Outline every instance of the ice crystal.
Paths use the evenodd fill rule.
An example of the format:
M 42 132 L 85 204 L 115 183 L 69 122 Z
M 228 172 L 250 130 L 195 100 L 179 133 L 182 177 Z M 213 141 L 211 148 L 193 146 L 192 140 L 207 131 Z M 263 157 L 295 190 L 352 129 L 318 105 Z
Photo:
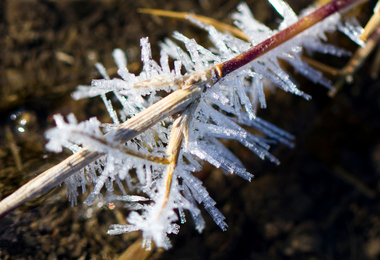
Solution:
M 168 166 L 146 158 L 165 157 L 175 119 L 169 117 L 127 142 L 120 142 L 115 136 L 117 126 L 152 105 L 162 98 L 158 93 L 162 90 L 169 93 L 180 88 L 179 82 L 193 73 L 199 73 L 217 64 L 232 58 L 258 43 L 275 34 L 277 30 L 272 30 L 256 20 L 245 3 L 238 5 L 238 12 L 232 16 L 235 20 L 235 25 L 249 37 L 250 42 L 243 41 L 227 33 L 217 31 L 214 27 L 189 17 L 192 22 L 207 30 L 214 47 L 207 49 L 197 44 L 195 40 L 176 32 L 172 36 L 186 45 L 186 51 L 182 50 L 174 41 L 167 39 L 161 44 L 161 56 L 159 64 L 152 59 L 151 50 L 148 38 L 141 38 L 141 57 L 143 68 L 140 74 L 136 75 L 128 71 L 126 54 L 118 48 L 113 53 L 120 78 L 110 79 L 104 67 L 100 64 L 95 65 L 104 79 L 93 80 L 90 86 L 79 86 L 72 96 L 76 99 L 99 96 L 103 101 L 112 120 L 113 124 L 102 124 L 94 118 L 79 124 L 73 115 L 68 115 L 67 124 L 61 115 L 55 115 L 57 127 L 47 132 L 46 136 L 50 140 L 46 146 L 50 151 L 60 152 L 64 146 L 75 152 L 83 147 L 100 152 L 103 156 L 76 174 L 65 180 L 70 201 L 76 204 L 77 187 L 81 187 L 84 193 L 86 184 L 91 182 L 95 185 L 85 202 L 90 205 L 100 196 L 103 186 L 107 189 L 106 199 L 110 201 L 117 200 L 126 202 L 131 211 L 127 218 L 128 225 L 112 225 L 108 233 L 114 235 L 141 229 L 145 246 L 149 248 L 153 240 L 158 247 L 169 248 L 171 245 L 167 235 L 179 233 L 178 221 L 185 223 L 184 211 L 189 211 L 199 232 L 204 229 L 205 222 L 197 205 L 202 204 L 220 228 L 225 231 L 227 227 L 224 217 L 203 185 L 192 173 L 201 170 L 201 162 L 206 161 L 227 173 L 236 174 L 245 179 L 250 181 L 254 175 L 247 172 L 240 160 L 221 143 L 220 139 L 233 139 L 238 141 L 261 158 L 279 164 L 278 160 L 269 151 L 270 145 L 277 141 L 292 148 L 294 136 L 257 117 L 257 107 L 266 108 L 267 104 L 264 95 L 264 88 L 268 86 L 268 82 L 284 90 L 308 99 L 311 97 L 304 93 L 280 65 L 278 59 L 285 60 L 300 73 L 313 81 L 331 89 L 333 85 L 319 72 L 300 59 L 303 51 L 315 51 L 337 55 L 347 55 L 346 51 L 323 42 L 326 38 L 325 33 L 338 28 L 352 38 L 358 39 L 359 27 L 354 20 L 343 23 L 339 14 L 335 14 L 238 70 L 229 74 L 206 91 L 188 107 L 189 131 L 182 145 L 171 182 L 169 196 L 165 185 Z M 269 1 L 283 18 L 278 30 L 282 30 L 297 21 L 298 17 L 286 3 L 280 0 Z M 111 100 L 106 97 L 111 92 L 122 106 L 121 111 L 116 111 Z M 262 134 L 251 134 L 240 125 L 256 128 Z M 175 59 L 173 70 L 169 64 L 169 57 Z M 140 193 L 142 196 L 130 196 L 127 192 Z M 116 184 L 121 193 L 114 192 Z M 181 74 L 183 68 L 187 73 Z M 312 10 L 308 9 L 302 15 Z

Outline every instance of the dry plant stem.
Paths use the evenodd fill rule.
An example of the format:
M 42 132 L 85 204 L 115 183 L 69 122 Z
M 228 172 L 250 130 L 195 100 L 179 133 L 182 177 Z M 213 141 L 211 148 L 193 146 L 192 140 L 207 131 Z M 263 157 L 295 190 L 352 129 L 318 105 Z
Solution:
M 359 47 L 347 63 L 342 69 L 338 69 L 307 57 L 302 55 L 302 60 L 306 62 L 313 67 L 325 73 L 328 73 L 333 76 L 340 77 L 339 81 L 334 85 L 334 89 L 329 91 L 328 94 L 330 97 L 334 97 L 339 90 L 341 88 L 346 77 L 354 74 L 361 66 L 364 62 L 369 56 L 376 47 L 380 39 L 380 27 L 378 27 L 376 31 L 372 33 L 370 37 L 368 38 L 364 47 Z
M 365 60 L 369 55 L 375 48 L 377 46 L 380 39 L 380 26 L 379 29 L 372 33 L 370 37 L 367 39 L 365 47 L 359 47 L 347 64 L 341 71 L 340 75 L 345 76 L 355 73 L 358 70 Z
M 341 73 L 342 69 L 340 69 L 327 65 L 322 62 L 320 62 L 311 58 L 304 56 L 302 56 L 301 59 L 306 62 L 306 63 L 314 68 L 323 72 L 323 73 L 327 73 L 333 76 L 339 76 Z
M 169 143 L 167 150 L 167 154 L 169 158 L 170 163 L 165 177 L 165 194 L 163 202 L 158 218 L 160 218 L 163 211 L 166 206 L 170 196 L 171 187 L 173 175 L 177 165 L 184 137 L 187 145 L 189 134 L 189 129 L 191 120 L 191 116 L 199 103 L 195 100 L 194 103 L 187 108 L 174 122 Z
M 116 130 L 115 139 L 121 142 L 125 142 L 135 137 L 169 116 L 183 111 L 191 104 L 198 99 L 206 84 L 211 86 L 220 80 L 229 73 L 243 66 L 278 46 L 332 14 L 345 8 L 352 4 L 361 2 L 361 0 L 336 0 L 318 9 L 311 14 L 299 20 L 298 22 L 245 52 L 230 60 L 214 66 L 208 70 L 201 72 L 197 72 L 183 78 L 183 83 L 180 89 L 174 92 L 120 125 Z M 59 164 L 46 171 L 20 188 L 12 194 L 0 202 L 0 218 L 27 201 L 46 192 L 60 183 L 65 179 L 100 157 L 102 154 L 92 151 L 84 147 L 81 151 L 71 156 Z
M 5 127 L 5 135 L 10 149 L 15 161 L 16 169 L 19 172 L 21 172 L 23 167 L 22 165 L 22 161 L 20 156 L 18 147 L 11 130 L 9 126 L 7 124 Z
M 214 27 L 220 31 L 228 32 L 237 37 L 248 42 L 249 42 L 249 38 L 240 30 L 227 24 L 219 22 L 219 21 L 212 19 L 208 17 L 198 15 L 186 12 L 179 12 L 169 11 L 158 9 L 140 8 L 142 9 L 138 9 L 138 12 L 148 14 L 178 19 L 186 20 L 189 16 L 201 21 L 206 24 Z M 334 76 L 342 75 L 342 70 L 333 67 L 317 61 L 305 56 L 301 56 L 302 60 L 306 62 L 313 67 L 323 72 L 328 73 Z
M 334 97 L 337 92 L 341 89 L 348 76 L 352 76 L 361 66 L 368 57 L 377 46 L 380 39 L 380 27 L 378 27 L 376 31 L 372 33 L 370 37 L 367 39 L 365 47 L 359 47 L 352 57 L 350 59 L 346 65 L 341 70 L 337 70 L 337 76 L 342 77 L 337 82 L 334 87 L 334 91 L 331 90 L 327 93 L 330 97 Z M 333 69 L 329 70 L 333 72 Z
M 374 198 L 377 196 L 377 192 L 369 187 L 362 181 L 351 173 L 347 171 L 343 168 L 339 166 L 335 166 L 333 169 L 333 173 L 348 183 L 352 185 L 359 191 L 366 195 L 369 198 Z
M 247 36 L 240 30 L 237 28 L 208 17 L 190 13 L 186 12 L 176 12 L 157 9 L 141 8 L 137 10 L 137 11 L 141 13 L 150 14 L 154 15 L 167 17 L 172 18 L 185 20 L 188 18 L 186 17 L 191 17 L 200 21 L 208 25 L 212 25 L 213 26 L 219 31 L 225 32 L 229 32 L 233 35 L 247 41 L 249 40 Z
M 380 25 L 380 12 L 373 15 L 370 20 L 367 24 L 364 29 L 364 32 L 360 35 L 360 39 L 364 41 L 366 41 L 371 33 Z
M 142 237 L 137 240 L 131 245 L 117 258 L 114 260 L 128 260 L 133 259 L 144 260 L 146 259 L 154 252 L 155 248 L 155 244 L 153 241 L 151 244 L 151 250 L 146 250 L 143 246 L 142 241 L 143 241 Z
M 360 36 L 360 39 L 364 41 L 366 41 L 368 38 L 372 33 L 374 31 L 380 26 L 380 1 L 378 1 L 375 8 L 374 12 L 375 12 L 366 25 L 363 32 Z
M 103 155 L 95 151 L 91 151 L 87 148 L 82 149 L 57 165 L 44 172 L 24 185 L 9 196 L 4 199 L 0 202 L 0 218 L 24 203 L 38 196 L 47 192 L 51 189 L 59 184 L 65 179 L 83 168 Z M 176 91 L 140 113 L 136 116 L 125 122 L 118 127 L 115 134 L 116 139 L 122 142 L 125 142 L 133 138 L 167 117 L 182 111 L 197 98 L 198 98 L 201 92 L 201 88 L 195 83 L 194 79 L 190 80 L 191 87 Z
M 339 76 L 343 77 L 355 73 L 360 67 L 369 55 L 376 47 L 380 39 L 380 27 L 378 27 L 376 31 L 373 33 L 371 35 L 367 40 L 365 47 L 359 47 L 355 52 L 346 65 L 342 69 L 338 69 L 304 56 L 302 56 L 302 60 L 306 62 L 310 65 L 317 69 L 329 74 L 333 76 Z
M 27 183 L 21 187 L 16 191 L 4 199 L 0 203 L 0 218 L 4 217 L 8 213 L 24 203 L 38 196 L 47 192 L 63 181 L 65 179 L 97 159 L 103 155 L 96 152 L 89 151 L 89 150 L 85 148 L 69 157 L 57 165 L 49 169 Z
M 356 3 L 358 3 L 362 0 L 335 0 L 318 9 L 309 15 L 301 19 L 294 24 L 283 30 L 252 48 L 245 52 L 232 59 L 222 63 L 216 66 L 219 72 L 220 78 L 237 69 L 242 67 L 257 58 L 285 42 L 329 16 L 334 13 L 342 10 L 346 8 L 350 5 Z
M 379 75 L 380 69 L 380 49 L 379 47 L 374 55 L 374 57 L 370 71 L 370 74 L 373 79 L 377 79 Z
M 158 218 L 160 218 L 163 211 L 169 199 L 172 181 L 173 175 L 176 167 L 178 163 L 179 154 L 181 149 L 182 143 L 184 137 L 182 124 L 183 119 L 181 115 L 180 117 L 175 120 L 172 131 L 171 130 L 171 135 L 167 151 L 169 157 L 170 163 L 167 170 L 165 178 L 165 194 L 162 206 L 161 207 L 159 215 L 158 213 Z

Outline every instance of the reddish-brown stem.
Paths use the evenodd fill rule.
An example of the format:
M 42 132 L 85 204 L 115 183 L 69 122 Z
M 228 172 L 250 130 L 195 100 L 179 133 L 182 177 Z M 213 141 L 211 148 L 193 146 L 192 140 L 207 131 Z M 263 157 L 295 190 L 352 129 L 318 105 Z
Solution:
M 278 33 L 234 58 L 212 67 L 215 73 L 213 80 L 215 83 L 228 74 L 238 69 L 280 45 L 329 16 L 336 12 L 340 11 L 352 4 L 360 2 L 362 0 L 334 0 L 305 17 L 301 19 L 286 29 L 279 32 Z

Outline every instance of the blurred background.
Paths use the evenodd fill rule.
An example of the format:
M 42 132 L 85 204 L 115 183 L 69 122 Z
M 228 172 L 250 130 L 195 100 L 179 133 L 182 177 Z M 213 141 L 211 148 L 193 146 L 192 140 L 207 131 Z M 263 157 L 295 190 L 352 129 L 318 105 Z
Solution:
M 355 74 L 346 78 L 330 77 L 333 82 L 339 82 L 342 87 L 333 98 L 328 97 L 327 90 L 293 74 L 303 90 L 314 98 L 310 101 L 279 91 L 267 94 L 268 109 L 260 111 L 258 115 L 295 135 L 295 148 L 291 149 L 280 145 L 274 145 L 271 151 L 282 163 L 278 166 L 261 160 L 237 142 L 224 141 L 256 178 L 250 183 L 235 176 L 227 176 L 220 170 L 206 164 L 203 171 L 195 174 L 202 181 L 226 218 L 229 229 L 223 233 L 203 209 L 207 225 L 202 235 L 197 233 L 189 215 L 178 236 L 171 236 L 173 248 L 168 251 L 157 250 L 138 256 L 138 249 L 132 259 L 380 259 L 380 204 L 379 200 L 380 178 L 380 93 L 378 71 L 380 57 L 378 47 Z M 45 152 L 44 132 L 53 126 L 52 115 L 74 113 L 80 121 L 96 115 L 102 122 L 110 122 L 101 99 L 71 100 L 70 93 L 80 84 L 89 85 L 92 78 L 101 78 L 94 66 L 94 62 L 102 62 L 112 75 L 117 70 L 112 57 L 112 49 L 121 48 L 127 52 L 129 70 L 138 73 L 141 69 L 139 39 L 149 35 L 154 57 L 158 59 L 158 43 L 176 30 L 206 46 L 210 46 L 206 33 L 184 21 L 136 13 L 138 8 L 156 8 L 175 11 L 192 12 L 231 24 L 230 14 L 240 1 L 212 0 L 184 1 L 163 0 L 149 1 L 81 0 L 2 0 L 0 7 L 0 198 L 4 198 L 35 176 L 67 157 L 70 153 L 54 154 Z M 83 204 L 86 195 L 79 196 L 77 207 L 70 207 L 63 185 L 24 205 L 0 220 L 0 259 L 116 259 L 133 244 L 138 246 L 139 232 L 110 237 L 106 233 L 110 224 L 125 223 L 126 212 L 122 204 L 113 205 L 100 202 L 89 207 Z M 277 28 L 280 17 L 265 0 L 246 1 L 256 18 L 272 28 Z M 328 34 L 329 42 L 354 52 L 358 47 L 341 33 Z M 317 54 L 311 58 L 340 69 L 348 62 L 349 57 L 340 58 Z M 375 0 L 354 11 L 362 25 L 368 22 Z M 312 2 L 291 0 L 289 4 L 297 13 Z M 293 70 L 284 64 L 286 70 Z

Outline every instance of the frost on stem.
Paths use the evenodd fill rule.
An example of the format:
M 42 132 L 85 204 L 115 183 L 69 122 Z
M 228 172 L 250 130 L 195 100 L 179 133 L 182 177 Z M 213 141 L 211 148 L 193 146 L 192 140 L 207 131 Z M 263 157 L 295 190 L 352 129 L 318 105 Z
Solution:
M 67 187 L 70 201 L 76 205 L 77 187 L 81 187 L 84 193 L 86 184 L 92 182 L 95 187 L 84 202 L 89 205 L 101 197 L 101 191 L 104 186 L 107 190 L 105 199 L 109 201 L 121 200 L 126 202 L 130 212 L 127 218 L 129 225 L 112 225 L 108 233 L 114 235 L 141 229 L 145 246 L 149 249 L 152 241 L 159 247 L 167 248 L 171 246 L 167 234 L 178 234 L 179 228 L 178 221 L 185 223 L 184 211 L 189 211 L 199 233 L 204 229 L 205 222 L 197 205 L 202 204 L 222 230 L 226 230 L 225 216 L 215 207 L 216 202 L 211 198 L 200 180 L 191 174 L 202 169 L 201 162 L 206 161 L 227 173 L 236 174 L 249 181 L 253 177 L 234 154 L 221 143 L 219 139 L 235 139 L 263 159 L 279 164 L 278 160 L 269 152 L 270 144 L 279 142 L 293 148 L 293 136 L 256 116 L 258 107 L 267 108 L 263 89 L 273 85 L 309 100 L 310 96 L 301 91 L 295 82 L 280 65 L 278 59 L 285 60 L 303 75 L 313 81 L 331 89 L 331 83 L 301 59 L 302 51 L 327 53 L 341 56 L 349 53 L 322 41 L 326 40 L 325 32 L 339 29 L 357 41 L 361 30 L 353 19 L 343 23 L 338 12 L 267 53 L 225 76 L 216 83 L 212 81 L 215 65 L 222 63 L 246 51 L 251 47 L 277 33 L 256 20 L 245 3 L 238 5 L 238 12 L 232 15 L 236 24 L 249 38 L 248 42 L 218 31 L 213 27 L 189 17 L 192 22 L 207 30 L 214 47 L 207 49 L 197 44 L 195 40 L 176 32 L 173 37 L 186 45 L 186 52 L 173 41 L 167 38 L 161 45 L 162 50 L 159 64 L 153 60 L 148 38 L 141 38 L 141 59 L 143 63 L 143 70 L 138 76 L 128 71 L 125 53 L 117 48 L 113 54 L 120 78 L 111 79 L 101 64 L 96 65 L 104 79 L 93 80 L 91 86 L 79 86 L 72 96 L 76 99 L 99 96 L 103 101 L 112 120 L 113 124 L 102 124 L 94 118 L 79 124 L 73 115 L 69 115 L 66 122 L 62 116 L 55 115 L 57 127 L 45 133 L 48 139 L 47 149 L 58 152 L 65 147 L 75 152 L 83 147 L 99 153 L 101 157 L 64 181 Z M 168 116 L 178 113 L 177 118 L 167 117 L 152 126 L 142 129 L 140 134 L 125 142 L 121 141 L 118 130 L 121 124 L 131 118 L 139 118 L 140 113 L 163 98 L 157 93 L 162 90 L 170 93 L 171 100 L 177 100 L 176 92 L 184 95 L 174 106 L 168 106 Z M 298 17 L 285 2 L 278 0 L 269 0 L 283 18 L 278 30 L 284 29 L 298 21 Z M 105 94 L 112 93 L 123 109 L 116 110 Z M 251 134 L 240 125 L 256 128 L 261 134 Z M 171 140 L 176 126 L 181 137 L 176 141 Z M 179 148 L 175 160 L 171 151 L 173 147 Z M 169 64 L 169 56 L 175 60 L 173 70 Z M 127 193 L 138 193 L 142 196 L 132 196 Z M 308 9 L 301 17 L 312 10 Z M 181 74 L 183 68 L 187 73 Z

